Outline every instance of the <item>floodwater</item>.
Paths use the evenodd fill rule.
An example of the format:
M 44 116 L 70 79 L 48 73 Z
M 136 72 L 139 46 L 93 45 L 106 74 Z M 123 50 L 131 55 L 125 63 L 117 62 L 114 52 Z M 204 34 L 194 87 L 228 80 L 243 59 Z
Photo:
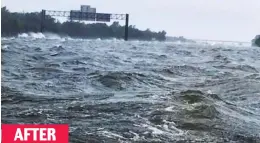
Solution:
M 41 123 L 70 124 L 70 142 L 81 143 L 89 142 L 93 143 L 104 142 L 112 143 L 123 142 L 236 142 L 260 143 L 260 48 L 236 44 L 225 45 L 221 44 L 158 42 L 125 41 L 113 39 L 109 40 L 88 40 L 56 37 L 50 38 L 24 35 L 14 38 L 2 38 L 2 87 L 2 123 Z

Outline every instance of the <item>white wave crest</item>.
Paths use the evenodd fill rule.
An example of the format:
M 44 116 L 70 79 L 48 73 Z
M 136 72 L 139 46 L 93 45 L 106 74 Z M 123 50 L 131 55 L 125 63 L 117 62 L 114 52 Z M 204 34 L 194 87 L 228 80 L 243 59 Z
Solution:
M 55 40 L 60 40 L 62 41 L 71 40 L 73 39 L 68 36 L 63 36 L 56 34 L 47 32 L 43 33 L 37 32 L 39 33 L 30 32 L 28 33 L 24 33 L 18 34 L 19 35 L 16 37 L 21 38 L 38 39 L 42 39 Z
M 28 34 L 26 33 L 21 33 L 23 34 L 18 34 L 18 37 L 21 38 L 27 38 L 28 36 Z
M 1 37 L 1 40 L 11 40 L 15 39 L 15 37 Z
M 45 38 L 45 35 L 41 33 L 35 33 L 31 32 L 30 31 L 29 36 L 36 39 L 40 39 Z
M 27 33 L 23 33 L 17 35 L 19 36 L 16 37 L 21 38 L 27 38 L 40 39 L 45 38 L 45 35 L 41 33 L 38 33 L 31 32 Z

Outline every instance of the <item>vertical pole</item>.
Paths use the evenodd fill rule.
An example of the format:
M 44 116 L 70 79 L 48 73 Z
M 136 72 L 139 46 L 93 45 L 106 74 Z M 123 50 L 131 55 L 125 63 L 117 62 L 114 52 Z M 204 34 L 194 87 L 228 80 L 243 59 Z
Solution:
M 125 38 L 124 36 L 126 42 L 128 39 L 128 34 L 129 20 L 129 14 L 126 14 L 125 25 Z
M 41 32 L 44 32 L 44 24 L 45 18 L 46 10 L 42 10 L 41 15 Z

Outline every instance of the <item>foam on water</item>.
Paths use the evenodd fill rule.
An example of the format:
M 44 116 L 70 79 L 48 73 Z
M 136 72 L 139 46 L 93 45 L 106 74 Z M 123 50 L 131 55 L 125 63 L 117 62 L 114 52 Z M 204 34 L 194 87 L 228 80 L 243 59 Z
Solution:
M 9 49 L 9 45 L 2 45 L 1 48 L 3 50 L 8 50 Z
M 107 131 L 97 131 L 103 135 L 108 136 L 106 137 L 113 138 L 114 137 L 124 139 L 124 137 L 115 133 L 114 133 Z

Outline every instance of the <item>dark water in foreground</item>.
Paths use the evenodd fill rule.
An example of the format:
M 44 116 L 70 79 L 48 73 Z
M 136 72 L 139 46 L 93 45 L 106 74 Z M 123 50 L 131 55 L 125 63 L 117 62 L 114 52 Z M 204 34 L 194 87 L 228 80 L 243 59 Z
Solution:
M 260 142 L 260 48 L 245 46 L 235 46 L 179 43 L 142 42 L 136 41 L 94 40 L 52 39 L 36 39 L 28 38 L 2 39 L 2 123 L 70 123 L 70 141 L 76 143 L 115 142 L 245 142 L 252 143 Z

